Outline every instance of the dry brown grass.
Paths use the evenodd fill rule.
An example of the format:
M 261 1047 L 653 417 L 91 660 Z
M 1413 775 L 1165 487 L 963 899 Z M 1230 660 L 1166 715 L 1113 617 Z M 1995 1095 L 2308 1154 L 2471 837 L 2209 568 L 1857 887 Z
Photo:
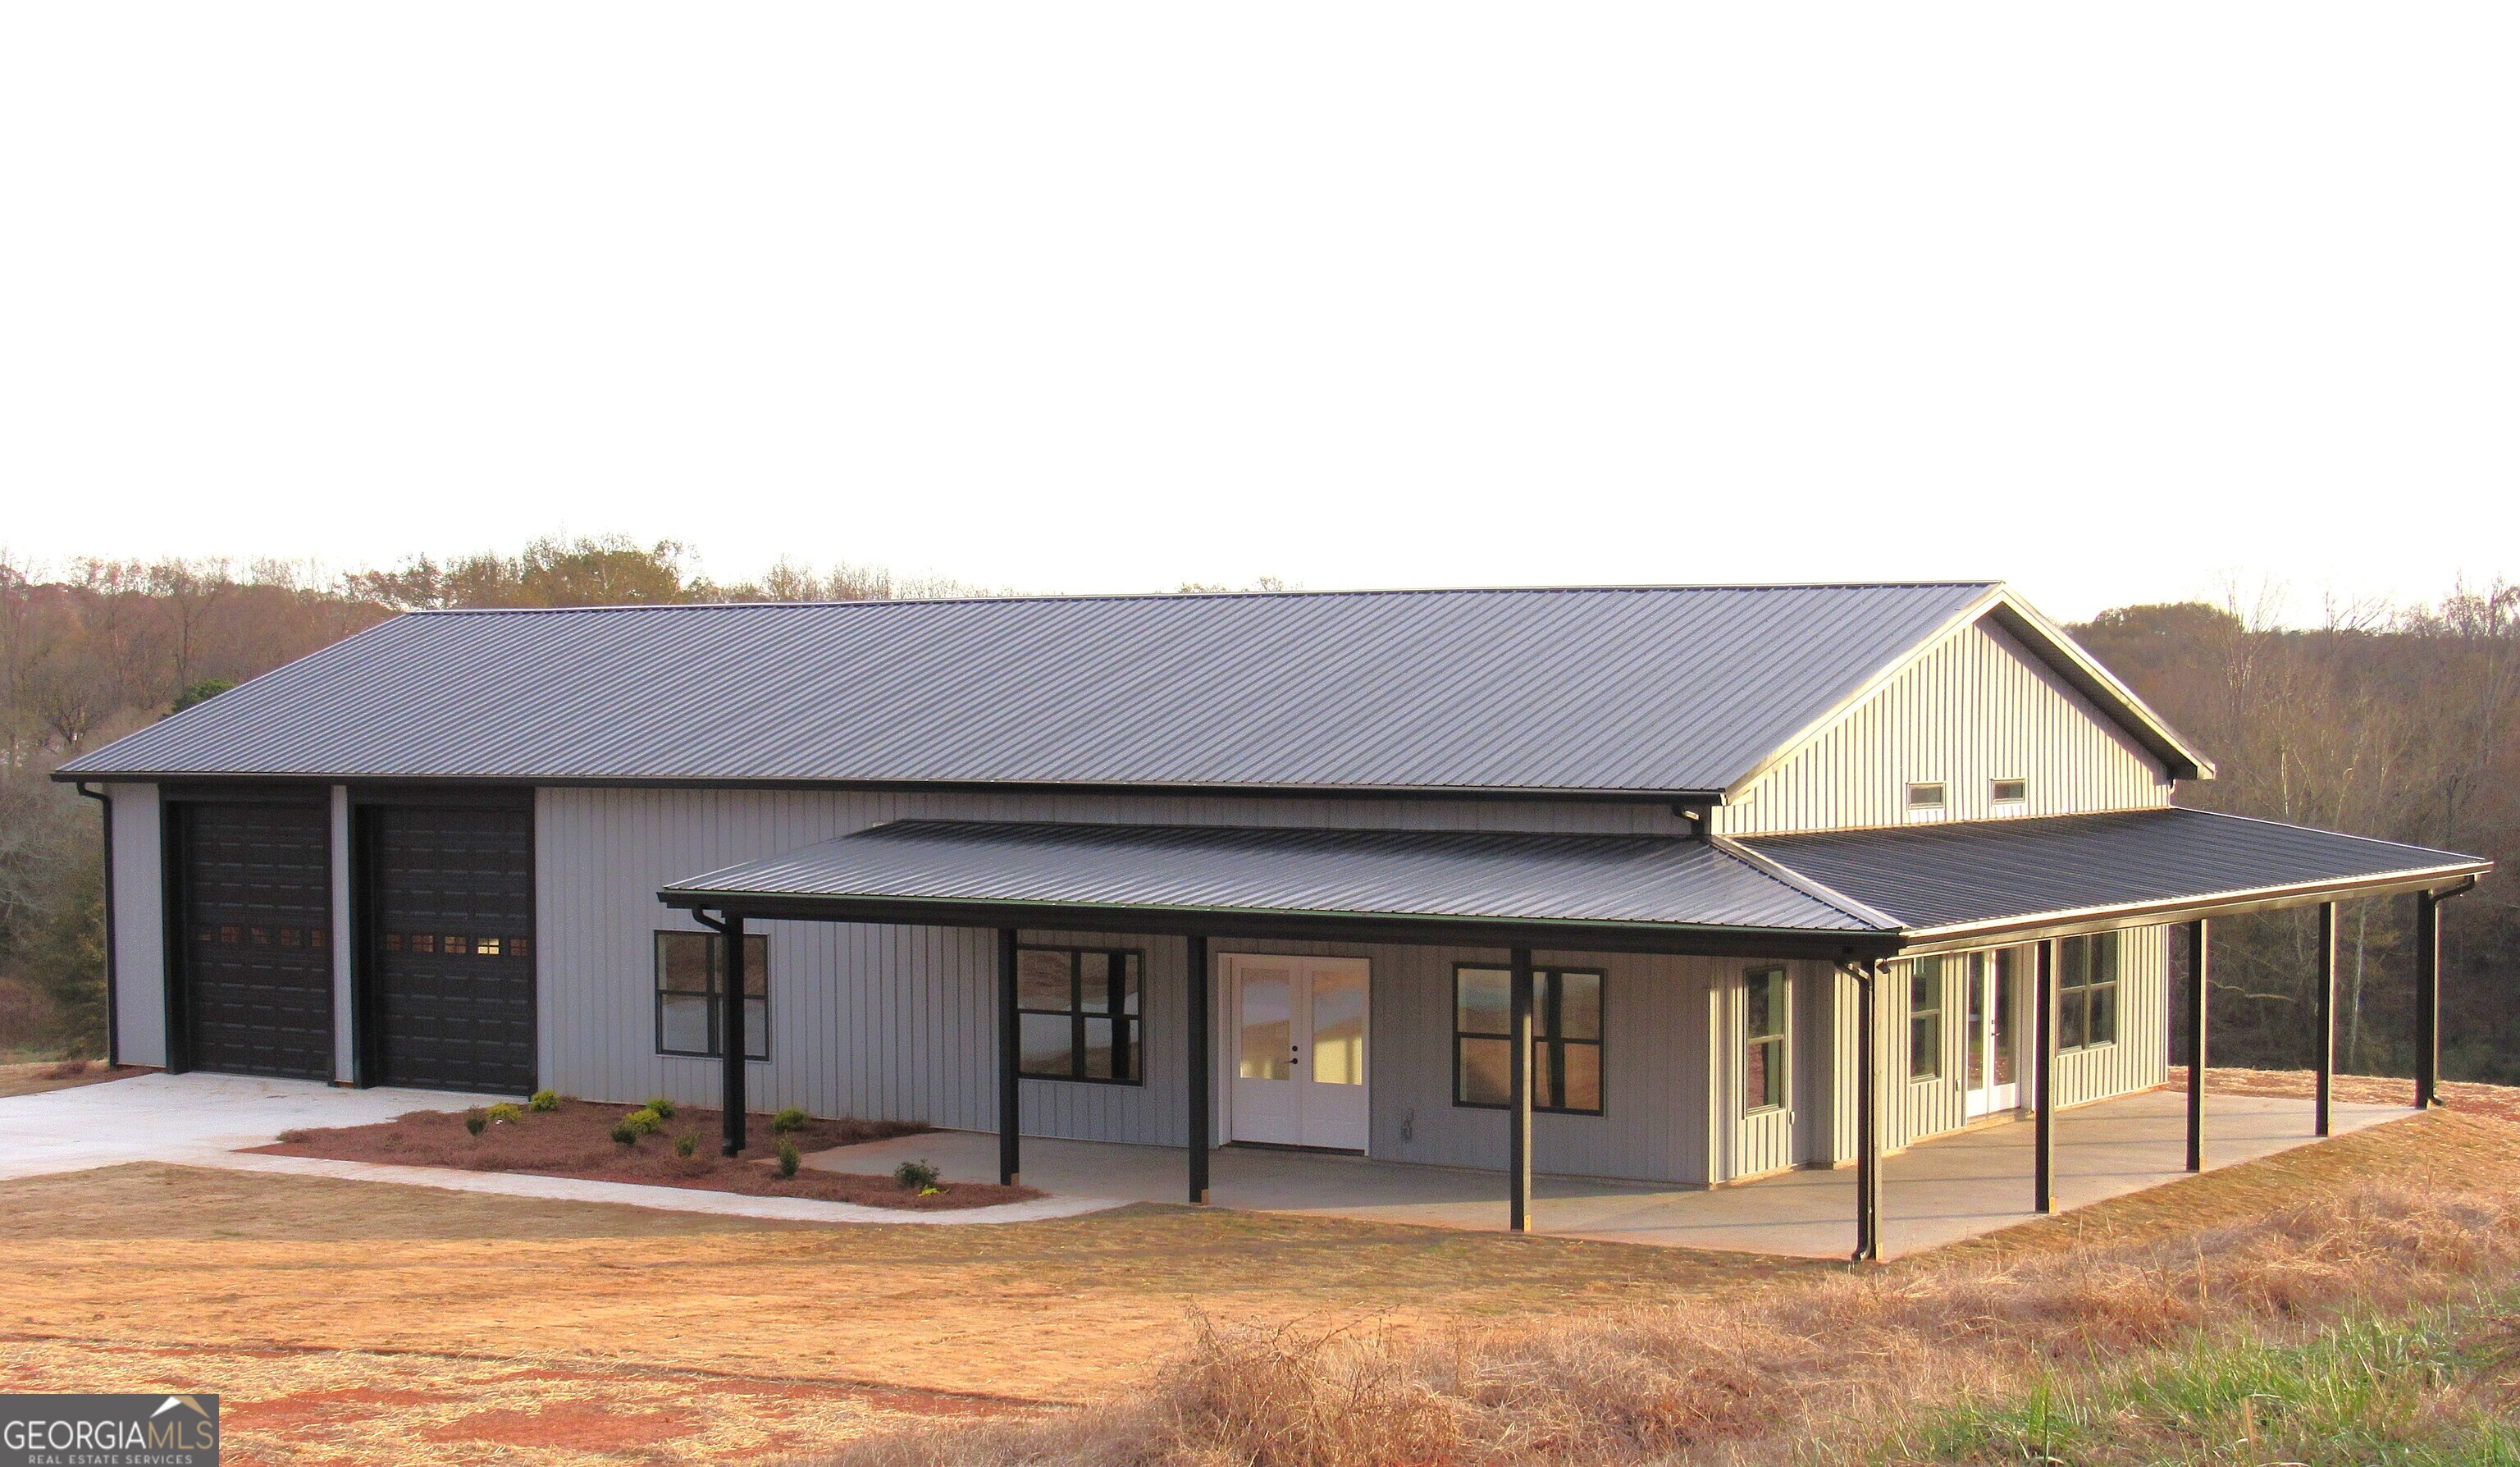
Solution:
M 468 1129 L 466 1111 L 419 1111 L 368 1125 L 285 1131 L 277 1144 L 249 1149 L 269 1154 L 468 1169 L 517 1172 L 841 1202 L 917 1211 L 955 1211 L 1041 1197 L 1031 1188 L 963 1182 L 923 1196 L 888 1177 L 809 1169 L 783 1179 L 765 1165 L 777 1148 L 770 1116 L 754 1114 L 747 1119 L 747 1148 L 738 1160 L 719 1157 L 721 1112 L 682 1107 L 653 1133 L 626 1146 L 611 1138 L 613 1125 L 638 1107 L 562 1100 L 550 1112 L 525 1111 L 516 1119 L 486 1125 L 477 1136 Z M 813 1118 L 787 1137 L 804 1154 L 926 1130 L 922 1124 Z M 695 1139 L 694 1155 L 678 1156 L 674 1142 L 685 1135 Z
M 1913 1409 L 1965 1397 L 1999 1396 L 2044 1369 L 2069 1376 L 2202 1335 L 2294 1331 L 2353 1309 L 2401 1310 L 2460 1298 L 2520 1268 L 2520 1193 L 2508 1169 L 2491 1169 L 2445 1186 L 2402 1178 L 2350 1182 L 2256 1217 L 2165 1236 L 2156 1229 L 2066 1247 L 1986 1245 L 1732 1300 L 1686 1300 L 1579 1317 L 1410 1335 L 1372 1329 L 1256 1327 L 1198 1320 L 1192 1342 L 1139 1393 L 1062 1416 L 871 1437 L 827 1461 L 858 1467 L 958 1462 L 1238 1464 L 1277 1467 L 1789 1460 L 1862 1455 Z M 2061 1234 L 2061 1219 L 2016 1231 Z
M 141 1067 L 128 1066 L 112 1067 L 99 1061 L 79 1059 L 0 1065 L 0 1098 L 27 1095 L 99 1083 L 127 1077 L 144 1072 Z

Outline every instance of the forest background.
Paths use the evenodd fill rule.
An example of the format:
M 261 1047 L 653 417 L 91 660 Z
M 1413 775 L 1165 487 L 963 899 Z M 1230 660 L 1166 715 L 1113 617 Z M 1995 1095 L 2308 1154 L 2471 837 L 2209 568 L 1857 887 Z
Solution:
M 604 536 L 538 540 L 516 553 L 411 559 L 395 570 L 339 572 L 301 563 L 85 559 L 48 568 L 0 555 L 0 1060 L 101 1056 L 105 1035 L 101 829 L 94 804 L 47 776 L 64 760 L 384 619 L 409 610 L 749 600 L 840 601 L 973 594 L 981 588 L 845 563 L 825 571 L 784 559 L 754 582 L 715 583 L 687 545 Z M 2220 778 L 2182 786 L 2182 803 L 2490 855 L 2502 872 L 2443 911 L 2444 1076 L 2520 1084 L 2520 1010 L 2509 990 L 2520 949 L 2520 892 L 2509 875 L 2520 827 L 2520 584 L 2481 586 L 2457 585 L 2425 603 L 2331 602 L 2315 627 L 2282 623 L 2283 587 L 2230 583 L 2216 600 L 2115 608 L 2073 629 L 2089 648 L 2218 761 Z M 2313 919 L 2307 910 L 2218 922 L 2212 970 L 2217 1063 L 2301 1069 L 2312 1061 Z M 2339 1066 L 2352 1073 L 2409 1074 L 2413 1027 L 2411 897 L 2351 902 L 2340 908 Z

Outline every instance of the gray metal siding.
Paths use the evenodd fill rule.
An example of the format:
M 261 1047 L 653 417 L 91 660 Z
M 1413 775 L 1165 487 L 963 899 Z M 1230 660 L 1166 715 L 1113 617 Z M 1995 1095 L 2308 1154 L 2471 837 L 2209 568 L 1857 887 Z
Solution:
M 353 901 L 356 895 L 351 875 L 352 844 L 347 787 L 334 786 L 330 793 L 330 849 L 332 892 L 332 950 L 334 971 L 335 1078 L 347 1082 L 356 1078 L 356 1043 L 358 1013 L 354 992 L 355 955 Z
M 425 613 L 393 619 L 71 762 L 66 770 L 90 777 L 240 774 L 322 777 L 1069 783 L 1200 787 L 1668 792 L 1724 788 L 1958 619 L 1997 602 L 1997 586 L 1984 583 L 1393 592 Z
M 112 802 L 114 844 L 116 1023 L 121 1061 L 132 1065 L 162 1066 L 166 1063 L 165 940 L 160 808 L 157 785 L 114 782 L 105 787 Z
M 2157 756 L 2001 628 L 1981 620 L 1961 629 L 1754 784 L 1743 800 L 1714 812 L 1718 833 L 1740 835 L 1901 824 L 1906 819 L 1905 793 L 1909 782 L 1946 783 L 1952 821 L 2168 805 L 2174 792 Z M 1993 806 L 1989 783 L 1998 778 L 2025 778 L 2029 800 L 2019 808 Z

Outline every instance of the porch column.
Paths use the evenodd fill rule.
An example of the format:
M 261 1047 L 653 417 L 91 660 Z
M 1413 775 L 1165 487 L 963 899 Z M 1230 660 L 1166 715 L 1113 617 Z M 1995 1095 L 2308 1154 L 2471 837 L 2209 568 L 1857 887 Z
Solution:
M 1188 1199 L 1192 1205 L 1203 1205 L 1208 1202 L 1211 1130 L 1212 1065 L 1209 1003 L 1209 960 L 1207 940 L 1201 935 L 1187 939 L 1188 952 L 1186 1000 L 1188 1153 Z
M 2334 1011 L 2337 941 L 2337 904 L 2332 901 L 2321 903 L 2318 909 L 2318 934 L 2315 1001 L 2317 1029 L 2315 1097 L 2315 1135 L 2324 1138 L 2331 1134 L 2331 1094 L 2335 1048 L 2334 1031 Z
M 2438 1107 L 2439 1013 L 2439 894 L 2429 890 L 2417 894 L 2415 997 L 2417 1033 L 2414 1061 L 2414 1107 L 2420 1111 Z
M 1019 1079 L 1020 1042 L 1017 991 L 1017 930 L 1008 927 L 997 932 L 997 995 L 999 1041 L 999 1059 L 1000 1183 L 1012 1186 L 1020 1183 L 1019 1130 L 1020 1119 Z
M 2037 1099 L 2035 1117 L 2034 1212 L 2045 1215 L 2055 1212 L 2052 1184 L 2052 1158 L 2055 1104 L 2053 1084 L 2057 1011 L 2054 973 L 2054 940 L 2044 940 L 2037 943 L 2035 970 L 2037 1046 L 2034 1071 Z
M 2199 1173 L 2204 1169 L 2203 1133 L 2205 1073 L 2208 1063 L 2208 1032 L 2210 971 L 2208 921 L 2200 918 L 2188 925 L 2187 935 L 2189 986 L 2187 1007 L 2190 1035 L 2186 1105 L 2186 1170 Z
M 1857 1241 L 1853 1261 L 1860 1262 L 1880 1259 L 1879 1227 L 1879 1038 L 1876 1029 L 1876 992 L 1879 975 L 1878 960 L 1868 960 L 1855 974 L 1858 985 L 1857 1044 Z
M 740 1155 L 746 1145 L 745 1113 L 747 1107 L 745 1011 L 745 936 L 743 919 L 740 913 L 728 911 L 720 929 L 725 956 L 722 1029 L 722 1154 L 729 1159 Z
M 1509 1232 L 1530 1232 L 1532 1086 L 1531 1074 L 1534 983 L 1530 949 L 1518 947 L 1511 950 L 1510 986 L 1510 1102 L 1508 1139 Z

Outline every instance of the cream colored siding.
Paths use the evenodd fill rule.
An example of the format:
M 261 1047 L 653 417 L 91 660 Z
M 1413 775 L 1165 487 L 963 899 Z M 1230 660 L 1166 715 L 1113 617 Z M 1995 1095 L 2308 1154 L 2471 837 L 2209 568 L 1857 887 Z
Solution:
M 2175 929 L 2157 926 L 2123 930 L 2120 940 L 2120 1012 L 2116 1043 L 2059 1054 L 2055 1065 L 2058 1105 L 2070 1106 L 2158 1085 L 2167 1079 L 2169 1032 L 2168 955 Z
M 1738 801 L 1715 810 L 1715 828 L 1726 835 L 1889 825 L 1905 821 L 1908 784 L 1942 782 L 1947 788 L 1946 818 L 1958 820 L 2167 805 L 2173 790 L 2157 759 L 2001 628 L 1983 621 L 1962 629 L 1750 787 Z M 1998 809 L 1989 801 L 1992 780 L 2026 778 L 2027 802 Z
M 159 791 L 156 785 L 119 783 L 105 786 L 112 802 L 114 851 L 116 1035 L 121 1063 L 158 1067 L 166 1064 L 165 940 Z

